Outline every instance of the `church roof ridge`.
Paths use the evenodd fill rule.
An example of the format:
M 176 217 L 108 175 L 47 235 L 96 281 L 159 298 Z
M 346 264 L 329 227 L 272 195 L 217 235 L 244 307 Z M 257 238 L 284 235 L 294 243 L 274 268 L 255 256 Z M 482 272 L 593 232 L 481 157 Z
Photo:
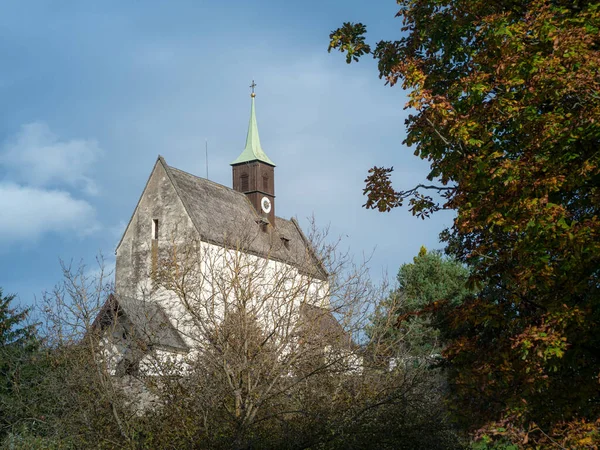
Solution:
M 275 165 L 272 160 L 268 157 L 262 148 L 260 141 L 255 110 L 255 95 L 253 91 L 251 98 L 251 110 L 245 148 L 242 152 L 230 165 L 235 165 L 258 160 L 275 167 Z
M 223 188 L 236 194 L 237 195 L 242 197 L 247 201 L 247 197 L 244 193 L 237 191 L 230 187 L 214 181 L 194 174 L 190 172 L 169 165 L 165 162 L 169 170 L 175 170 L 184 174 L 188 175 L 204 182 L 213 183 L 211 184 L 215 185 L 220 188 Z M 295 221 L 295 218 L 286 219 L 286 218 L 276 215 L 275 217 L 278 219 L 293 222 Z M 252 210 L 256 212 L 253 207 L 252 206 Z M 249 202 L 250 206 L 252 204 Z
M 178 171 L 190 176 L 194 177 L 200 180 L 207 181 L 205 182 L 211 183 L 219 187 L 234 191 L 238 194 L 243 196 L 246 197 L 243 193 L 236 191 L 231 188 L 227 186 L 217 182 L 204 177 L 201 177 L 192 173 L 178 168 L 173 166 L 168 165 L 169 169 Z
M 320 279 L 326 279 L 328 275 L 321 262 L 304 235 L 295 219 L 287 219 L 276 216 L 275 219 L 277 223 L 275 236 L 291 238 L 289 248 L 279 239 L 271 239 L 271 233 L 260 232 L 257 225 L 255 234 L 251 225 L 259 215 L 245 195 L 229 187 L 192 174 L 168 165 L 164 158 L 159 155 L 128 223 L 115 251 L 120 247 L 147 188 L 149 182 L 158 165 L 163 167 L 168 178 L 201 240 L 218 245 L 226 244 L 228 239 L 245 238 L 250 233 L 253 237 L 245 251 L 252 254 L 297 266 L 300 270 Z M 306 261 L 306 251 L 312 256 Z

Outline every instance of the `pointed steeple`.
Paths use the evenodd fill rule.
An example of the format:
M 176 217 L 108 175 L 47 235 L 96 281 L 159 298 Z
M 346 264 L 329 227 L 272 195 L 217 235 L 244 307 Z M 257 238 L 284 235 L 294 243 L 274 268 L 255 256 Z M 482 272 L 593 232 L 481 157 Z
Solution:
M 246 144 L 244 149 L 237 159 L 232 162 L 231 165 L 235 165 L 253 161 L 261 161 L 274 167 L 275 165 L 265 153 L 261 147 L 257 124 L 255 110 L 255 93 L 252 91 L 251 98 L 251 110 L 248 131 L 246 140 Z M 253 86 L 255 86 L 253 81 Z

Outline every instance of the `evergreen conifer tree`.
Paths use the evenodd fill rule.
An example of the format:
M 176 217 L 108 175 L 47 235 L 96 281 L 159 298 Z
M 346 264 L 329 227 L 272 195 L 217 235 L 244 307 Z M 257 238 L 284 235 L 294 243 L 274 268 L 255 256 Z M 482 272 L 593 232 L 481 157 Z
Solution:
M 19 420 L 19 405 L 23 403 L 22 398 L 25 393 L 34 369 L 31 358 L 39 347 L 36 335 L 35 325 L 26 323 L 31 310 L 15 308 L 11 304 L 16 295 L 5 295 L 0 287 L 0 438 Z

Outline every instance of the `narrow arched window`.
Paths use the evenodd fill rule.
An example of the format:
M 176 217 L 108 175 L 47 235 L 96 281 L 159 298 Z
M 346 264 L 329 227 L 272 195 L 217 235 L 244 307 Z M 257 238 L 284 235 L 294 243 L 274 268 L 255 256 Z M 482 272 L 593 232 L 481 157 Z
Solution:
M 154 240 L 158 240 L 158 236 L 159 228 L 158 230 L 159 223 L 158 219 L 153 219 L 152 226 L 152 239 Z

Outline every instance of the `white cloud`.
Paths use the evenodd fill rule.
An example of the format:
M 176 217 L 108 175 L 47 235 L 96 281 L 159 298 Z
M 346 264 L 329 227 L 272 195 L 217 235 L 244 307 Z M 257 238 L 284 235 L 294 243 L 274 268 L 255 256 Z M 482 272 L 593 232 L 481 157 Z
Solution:
M 45 190 L 33 187 L 26 187 L 11 183 L 0 183 L 0 209 L 2 216 L 0 223 L 0 244 L 17 241 L 34 241 L 46 232 L 71 232 L 81 236 L 95 230 L 95 212 L 93 207 L 85 201 L 73 198 L 68 192 L 51 190 Z
M 60 140 L 50 129 L 47 124 L 40 122 L 33 122 L 22 126 L 20 131 L 11 139 L 5 143 L 0 154 L 0 163 L 7 169 L 10 179 L 30 185 L 40 187 L 67 186 L 81 190 L 87 194 L 92 195 L 97 194 L 98 190 L 93 180 L 86 174 L 102 153 L 96 141 L 79 139 L 67 140 Z
M 95 209 L 88 201 L 76 198 L 75 193 L 82 192 L 91 195 L 98 193 L 94 182 L 87 174 L 102 153 L 95 141 L 79 139 L 71 140 L 60 140 L 44 122 L 34 122 L 22 126 L 19 132 L 4 143 L 0 149 L 0 163 L 5 172 L 4 180 L 0 180 L 0 245 L 17 242 L 34 242 L 47 233 L 68 233 L 80 236 L 88 234 L 98 229 Z

